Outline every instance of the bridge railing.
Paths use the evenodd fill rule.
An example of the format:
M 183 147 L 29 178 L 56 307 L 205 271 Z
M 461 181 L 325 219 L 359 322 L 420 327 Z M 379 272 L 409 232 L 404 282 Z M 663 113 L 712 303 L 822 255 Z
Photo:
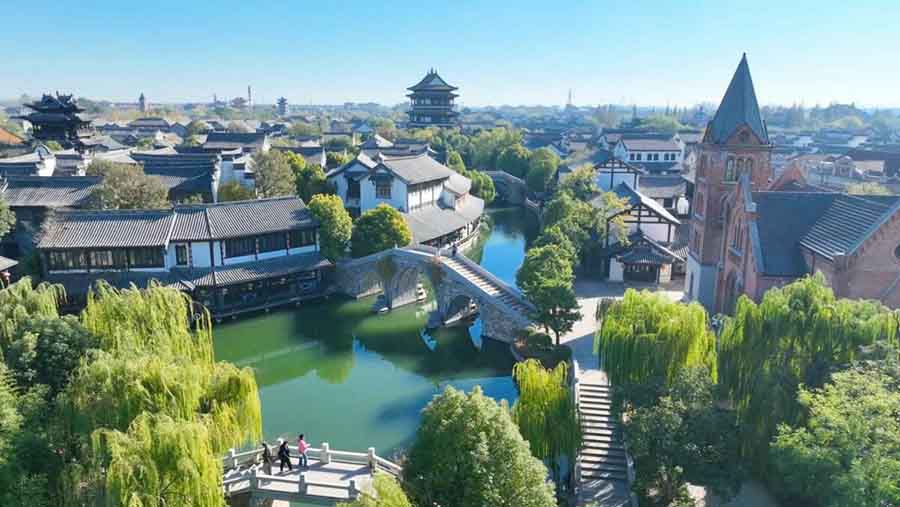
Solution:
M 492 273 L 464 255 L 459 252 L 454 258 L 496 285 L 502 290 L 519 299 L 522 304 L 533 310 L 533 305 L 527 300 L 522 292 L 517 288 L 500 279 Z
M 402 467 L 376 454 L 375 449 L 370 447 L 365 453 L 348 451 L 332 450 L 327 442 L 319 448 L 307 448 L 307 458 L 318 460 L 326 464 L 332 462 L 367 465 L 372 470 L 380 469 L 397 477 L 402 471 Z M 259 447 L 251 450 L 240 452 L 231 449 L 226 456 L 222 458 L 223 467 L 226 472 L 242 467 L 249 467 L 260 464 L 262 460 L 263 448 Z M 299 449 L 295 445 L 287 445 L 292 456 L 299 456 Z M 277 453 L 277 447 L 272 447 L 271 452 Z M 278 458 L 273 454 L 273 460 Z

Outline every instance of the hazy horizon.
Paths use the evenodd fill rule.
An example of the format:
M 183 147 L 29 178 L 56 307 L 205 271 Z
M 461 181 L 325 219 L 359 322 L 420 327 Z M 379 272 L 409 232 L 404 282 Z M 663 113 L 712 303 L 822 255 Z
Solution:
M 7 47 L 19 48 L 4 55 L 4 72 L 0 74 L 0 98 L 57 91 L 97 100 L 133 103 L 142 91 L 151 103 L 200 103 L 246 95 L 246 85 L 252 85 L 255 104 L 272 103 L 281 95 L 297 106 L 374 102 L 389 106 L 404 103 L 406 90 L 434 66 L 449 83 L 459 87 L 460 104 L 468 107 L 563 105 L 571 88 L 575 105 L 609 104 L 689 107 L 701 103 L 718 103 L 743 52 L 747 53 L 760 104 L 771 105 L 854 103 L 861 107 L 900 107 L 894 83 L 900 81 L 900 67 L 889 65 L 891 48 L 900 47 L 900 33 L 875 20 L 900 16 L 900 2 L 871 2 L 852 6 L 832 1 L 757 4 L 734 6 L 711 2 L 692 5 L 652 3 L 637 5 L 577 5 L 548 8 L 546 4 L 526 1 L 509 8 L 497 4 L 404 2 L 390 6 L 354 1 L 274 7 L 222 1 L 215 4 L 162 2 L 126 6 L 107 0 L 87 6 L 66 0 L 54 4 L 52 23 L 43 9 L 7 10 L 3 37 Z

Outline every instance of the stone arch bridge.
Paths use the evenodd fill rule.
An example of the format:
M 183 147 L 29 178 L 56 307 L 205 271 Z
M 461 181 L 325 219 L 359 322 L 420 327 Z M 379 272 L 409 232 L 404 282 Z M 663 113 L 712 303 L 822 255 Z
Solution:
M 410 247 L 389 249 L 366 257 L 339 262 L 337 268 L 336 283 L 340 291 L 353 297 L 361 297 L 381 293 L 388 309 L 416 302 L 419 276 L 425 276 L 435 288 L 437 307 L 433 320 L 439 320 L 442 325 L 468 313 L 474 302 L 482 319 L 484 336 L 510 343 L 532 324 L 529 315 L 534 308 L 517 289 L 504 282 L 460 253 L 453 255 L 442 255 L 442 251 L 431 247 L 418 245 Z

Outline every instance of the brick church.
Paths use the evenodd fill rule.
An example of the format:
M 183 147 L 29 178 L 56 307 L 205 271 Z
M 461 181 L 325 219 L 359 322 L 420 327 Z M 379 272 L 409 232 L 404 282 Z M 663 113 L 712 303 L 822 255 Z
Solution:
M 900 307 L 900 196 L 854 196 L 808 185 L 799 170 L 789 169 L 774 181 L 771 163 L 772 144 L 761 115 L 745 54 L 741 60 L 714 117 L 709 123 L 699 147 L 685 283 L 686 298 L 698 301 L 713 313 L 731 313 L 738 297 L 743 293 L 758 301 L 767 289 L 783 285 L 807 274 L 822 272 L 838 297 L 877 299 L 894 308 Z

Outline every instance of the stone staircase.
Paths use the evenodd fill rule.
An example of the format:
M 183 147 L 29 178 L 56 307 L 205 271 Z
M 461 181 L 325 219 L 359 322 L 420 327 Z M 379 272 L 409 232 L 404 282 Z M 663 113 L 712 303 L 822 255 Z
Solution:
M 618 489 L 624 487 L 624 491 L 628 491 L 628 463 L 619 423 L 612 414 L 612 392 L 607 384 L 578 383 L 578 411 L 580 415 L 583 434 L 583 445 L 579 456 L 580 480 L 579 489 L 586 493 L 596 490 L 600 484 L 605 483 Z
M 515 295 L 504 287 L 479 272 L 474 268 L 457 258 L 451 257 L 443 257 L 442 260 L 447 267 L 460 275 L 490 296 L 500 301 L 524 315 L 528 315 L 530 309 L 524 304 L 519 296 Z

